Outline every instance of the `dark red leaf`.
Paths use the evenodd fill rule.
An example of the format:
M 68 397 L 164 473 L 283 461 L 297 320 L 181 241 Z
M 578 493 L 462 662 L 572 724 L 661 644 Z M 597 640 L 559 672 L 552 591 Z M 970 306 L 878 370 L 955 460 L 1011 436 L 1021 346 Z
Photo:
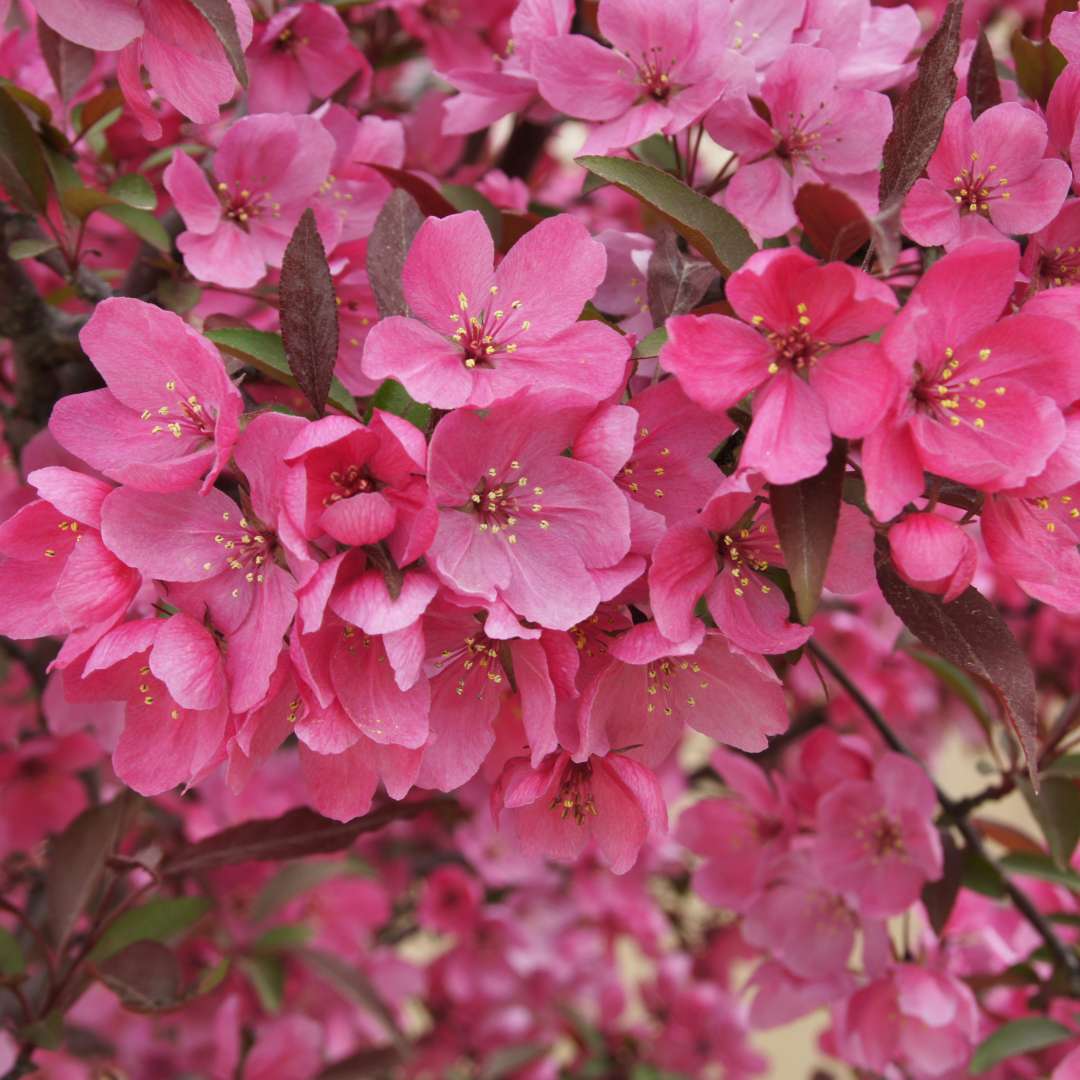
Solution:
M 662 326 L 668 317 L 689 312 L 700 302 L 718 273 L 711 263 L 689 256 L 680 249 L 676 232 L 667 225 L 661 229 L 647 272 L 647 295 L 650 313 L 655 326 Z
M 861 208 L 844 192 L 825 184 L 807 184 L 800 188 L 794 203 L 796 213 L 807 237 L 817 253 L 824 259 L 844 261 L 870 240 L 870 224 Z
M 844 440 L 835 440 L 825 467 L 819 474 L 792 485 L 770 485 L 770 502 L 779 540 L 789 575 L 800 619 L 806 624 L 817 608 L 838 523 L 846 459 L 847 445 Z
M 502 224 L 501 251 L 506 252 L 523 236 L 543 220 L 541 216 L 535 213 L 529 212 L 502 211 Z
M 380 317 L 410 314 L 403 292 L 402 277 L 404 263 L 414 237 L 424 220 L 424 215 L 414 198 L 402 188 L 391 193 L 377 216 L 367 247 L 366 267 Z
M 392 803 L 348 823 L 333 821 L 305 808 L 295 809 L 277 818 L 253 820 L 225 830 L 180 850 L 164 861 L 161 871 L 164 875 L 174 876 L 250 861 L 284 860 L 342 850 L 350 846 L 358 835 L 377 830 L 394 821 L 410 819 L 428 811 L 454 811 L 457 805 L 448 799 L 432 799 L 419 802 Z
M 425 216 L 445 217 L 458 212 L 451 202 L 440 192 L 422 178 L 404 170 L 372 163 L 371 167 L 378 171 L 395 187 L 405 191 L 412 196 Z
M 72 99 L 85 83 L 94 65 L 95 52 L 60 36 L 44 20 L 38 19 L 37 24 L 38 45 L 47 68 L 62 101 L 66 103 Z
M 190 0 L 210 25 L 222 46 L 226 56 L 241 86 L 247 88 L 248 78 L 244 57 L 244 51 L 238 32 L 235 16 L 229 0 Z
M 102 982 L 117 995 L 124 1007 L 134 1012 L 154 1012 L 176 1007 L 182 1003 L 180 968 L 176 957 L 167 947 L 156 941 L 145 940 L 134 943 L 97 966 L 96 973 Z
M 967 95 L 971 105 L 973 118 L 977 118 L 982 112 L 1002 102 L 1001 88 L 997 72 L 996 63 L 990 44 L 984 32 L 980 32 L 970 63 L 967 78 Z
M 927 646 L 985 683 L 997 699 L 1024 752 L 1033 786 L 1037 789 L 1038 732 L 1034 675 L 1026 656 L 997 609 L 972 586 L 947 605 L 938 597 L 911 587 L 900 578 L 891 564 L 887 542 L 879 538 L 876 564 L 878 583 L 886 600 L 908 629 Z
M 284 255 L 280 278 L 280 316 L 282 336 L 289 367 L 299 387 L 311 403 L 317 415 L 323 415 L 331 384 L 338 348 L 338 313 L 332 278 L 313 212 L 310 208 L 304 212 L 293 233 Z
M 932 928 L 940 936 L 950 917 L 962 884 L 966 861 L 966 850 L 958 847 L 950 831 L 942 829 L 940 833 L 944 857 L 943 876 L 935 881 L 927 882 L 922 891 L 921 898 Z
M 892 130 L 883 147 L 883 166 L 879 186 L 879 199 L 883 215 L 895 211 L 922 173 L 941 137 L 945 115 L 955 98 L 957 78 L 954 70 L 959 51 L 963 0 L 949 0 L 938 29 L 928 42 L 918 62 L 915 78 L 896 106 Z

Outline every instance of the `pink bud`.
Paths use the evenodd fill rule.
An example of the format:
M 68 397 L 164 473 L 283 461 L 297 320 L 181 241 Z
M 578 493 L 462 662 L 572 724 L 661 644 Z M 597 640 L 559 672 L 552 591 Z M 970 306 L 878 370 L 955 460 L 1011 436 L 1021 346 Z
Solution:
M 909 515 L 889 530 L 889 543 L 894 563 L 899 574 L 909 585 L 941 596 L 947 603 L 959 596 L 970 583 L 976 567 L 977 555 L 974 543 L 958 524 L 936 514 L 926 512 Z

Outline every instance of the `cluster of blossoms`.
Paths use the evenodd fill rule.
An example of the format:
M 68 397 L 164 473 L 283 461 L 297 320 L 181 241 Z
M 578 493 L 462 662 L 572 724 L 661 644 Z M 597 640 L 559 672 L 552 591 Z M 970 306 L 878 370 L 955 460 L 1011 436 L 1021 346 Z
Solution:
M 871 1077 L 1073 1080 L 1080 1075 L 1080 715 L 1080 117 L 1080 16 L 1053 3 L 876 5 L 869 0 L 536 0 L 321 2 L 222 0 L 0 0 L 0 400 L 9 455 L 0 460 L 0 975 L 0 1074 L 182 1076 L 308 1080 L 323 1075 L 744 1078 L 768 1073 L 757 1032 L 817 1014 L 821 1053 Z M 938 762 L 959 743 L 997 775 L 968 800 L 949 795 Z M 982 817 L 982 805 L 1015 792 L 1026 797 L 1042 834 Z M 1004 25 L 1021 26 L 1012 56 L 990 50 Z

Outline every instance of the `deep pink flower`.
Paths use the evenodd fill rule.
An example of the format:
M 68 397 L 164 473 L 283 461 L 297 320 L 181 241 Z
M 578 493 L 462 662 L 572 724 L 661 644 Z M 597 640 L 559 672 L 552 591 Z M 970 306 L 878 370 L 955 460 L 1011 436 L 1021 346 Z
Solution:
M 492 811 L 501 827 L 510 829 L 525 850 L 557 860 L 577 861 L 591 840 L 603 860 L 615 874 L 626 873 L 635 863 L 641 848 L 651 834 L 666 831 L 667 815 L 662 793 L 654 774 L 641 764 L 619 754 L 592 756 L 580 763 L 572 761 L 568 753 L 552 753 L 535 768 L 525 757 L 509 760 L 492 792 Z
M 113 488 L 103 481 L 56 465 L 32 472 L 30 480 L 41 496 L 27 504 L 0 525 L 0 632 L 16 639 L 67 635 L 56 663 L 64 667 L 91 646 L 125 615 L 140 585 L 140 574 L 124 565 L 101 539 L 101 506 Z
M 60 398 L 53 410 L 49 429 L 63 447 L 115 481 L 146 491 L 172 492 L 194 487 L 202 480 L 202 491 L 207 491 L 228 461 L 237 438 L 243 400 L 227 374 L 217 349 L 175 314 L 140 300 L 112 297 L 100 303 L 80 334 L 81 345 L 106 382 L 107 389 Z
M 724 476 L 709 456 L 735 428 L 729 420 L 711 415 L 688 400 L 677 379 L 666 379 L 633 396 L 627 405 L 601 405 L 579 432 L 573 444 L 573 457 L 592 464 L 612 477 L 628 498 L 633 550 L 647 555 L 668 526 L 697 512 Z
M 927 167 L 928 178 L 917 181 L 905 202 L 901 218 L 904 231 L 920 245 L 952 245 L 972 237 L 1033 233 L 1048 224 L 1062 206 L 1071 185 L 1071 169 L 1061 160 L 1043 158 L 1047 141 L 1046 123 L 1033 111 L 1013 101 L 989 108 L 973 121 L 969 101 L 962 97 L 949 108 L 940 142 Z
M 903 311 L 885 332 L 881 344 L 908 386 L 901 401 L 863 440 L 862 463 L 869 504 L 880 521 L 889 520 L 924 491 L 924 469 L 989 492 L 1014 488 L 1041 472 L 1053 451 L 1061 444 L 1066 430 L 1060 407 L 1071 404 L 1080 393 L 1080 347 L 1064 322 L 1048 315 L 1023 312 L 997 321 L 1013 290 L 1019 259 L 1015 244 L 974 239 L 935 263 L 920 280 Z
M 609 660 L 583 693 L 580 709 L 584 753 L 605 753 L 635 746 L 634 755 L 653 767 L 662 763 L 684 734 L 686 724 L 720 742 L 751 753 L 766 749 L 769 737 L 787 729 L 788 715 L 782 686 L 770 667 L 758 657 L 729 648 L 723 636 L 698 622 L 696 637 L 676 645 L 662 637 L 653 622 L 638 624 L 609 643 Z
M 428 218 L 414 239 L 403 270 L 404 295 L 415 318 L 389 317 L 372 328 L 364 344 L 363 372 L 372 379 L 397 378 L 414 398 L 443 409 L 467 404 L 485 406 L 523 389 L 574 389 L 598 401 L 612 394 L 622 384 L 630 345 L 615 331 L 595 320 L 575 321 L 605 276 L 605 251 L 578 220 L 566 214 L 545 219 L 521 238 L 493 273 L 494 249 L 490 232 L 479 212 L 470 211 L 440 219 Z
M 892 125 L 892 111 L 887 97 L 874 91 L 838 88 L 838 62 L 830 51 L 800 44 L 791 46 L 769 66 L 759 93 L 769 111 L 771 123 L 755 112 L 747 94 L 725 96 L 706 116 L 706 130 L 722 145 L 739 154 L 742 163 L 726 189 L 725 206 L 753 231 L 768 237 L 781 235 L 798 224 L 792 201 L 805 183 L 827 183 L 860 198 L 859 177 L 877 170 L 882 147 Z M 746 92 L 758 96 L 756 86 Z
M 477 923 L 482 913 L 483 895 L 483 884 L 479 878 L 456 865 L 438 867 L 424 882 L 417 910 L 417 921 L 424 928 L 435 932 L 462 934 L 468 933 Z
M 246 56 L 251 85 L 248 95 L 248 108 L 253 113 L 273 112 L 306 113 L 313 98 L 326 99 L 352 77 L 357 75 L 370 82 L 371 69 L 364 55 L 351 43 L 347 27 L 336 10 L 324 3 L 303 3 L 283 9 L 262 25 Z
M 877 344 L 858 341 L 884 328 L 897 305 L 890 290 L 861 271 L 840 263 L 820 264 L 799 249 L 788 249 L 757 253 L 727 281 L 727 297 L 741 321 L 721 315 L 681 315 L 668 320 L 669 339 L 659 354 L 662 366 L 676 375 L 690 398 L 710 411 L 722 413 L 755 389 L 754 420 L 740 456 L 740 467 L 760 471 L 770 482 L 788 484 L 821 471 L 832 443 L 830 432 L 848 438 L 862 438 L 881 420 L 897 391 L 897 376 Z
M 605 595 L 605 570 L 622 562 L 629 548 L 629 514 L 624 496 L 602 472 L 593 466 L 564 456 L 585 414 L 579 398 L 550 391 L 542 394 L 520 394 L 487 410 L 461 409 L 442 419 L 432 438 L 429 463 L 430 491 L 439 507 L 439 526 L 428 557 L 431 568 L 447 584 L 462 593 L 490 601 L 501 600 L 517 615 L 553 629 L 568 629 L 592 613 Z
M 888 538 L 894 566 L 904 580 L 915 587 L 942 596 L 945 603 L 955 599 L 970 585 L 977 564 L 977 551 L 974 540 L 954 521 L 934 513 L 926 512 L 907 515 L 889 529 Z
M 836 1036 L 843 1058 L 862 1068 L 884 1074 L 897 1065 L 916 1080 L 957 1075 L 964 1068 L 981 1031 L 979 1009 L 970 988 L 964 982 L 946 972 L 910 963 L 898 966 L 886 976 L 857 991 L 837 1012 Z
M 1032 288 L 1039 289 L 1062 287 L 1075 287 L 1080 281 L 1080 198 L 1067 201 L 1055 218 L 1043 228 L 1029 237 L 1021 259 L 1020 270 L 1028 279 Z
M 901 913 L 917 900 L 924 884 L 941 876 L 943 858 L 940 838 L 933 819 L 937 806 L 934 788 L 921 765 L 902 755 L 888 752 L 877 761 L 872 781 L 851 780 L 839 784 L 818 803 L 814 853 L 823 881 L 850 898 L 864 917 L 882 918 Z
M 145 139 L 158 140 L 163 133 L 141 81 L 140 66 L 147 68 L 152 86 L 172 105 L 197 124 L 217 121 L 219 106 L 233 97 L 239 86 L 216 32 L 206 18 L 187 0 L 33 0 L 39 16 L 60 35 L 87 48 L 105 51 L 122 50 L 118 59 L 119 80 L 124 96 L 140 121 Z M 242 47 L 251 42 L 253 22 L 249 7 L 240 0 L 229 0 Z
M 283 114 L 262 114 L 240 118 L 225 135 L 214 157 L 215 188 L 203 171 L 185 152 L 177 150 L 162 179 L 188 229 L 176 239 L 188 269 L 198 279 L 234 288 L 250 288 L 260 282 L 268 266 L 278 266 L 298 218 L 328 176 L 334 152 L 334 140 L 322 124 L 312 117 Z
M 582 34 L 569 34 L 535 44 L 532 69 L 545 101 L 566 114 L 594 122 L 582 152 L 602 154 L 627 147 L 657 133 L 676 135 L 698 119 L 722 94 L 733 77 L 741 79 L 747 74 L 745 66 L 727 47 L 730 7 L 718 0 L 655 0 L 647 5 L 634 0 L 601 0 L 598 13 L 600 31 L 614 48 L 606 48 Z

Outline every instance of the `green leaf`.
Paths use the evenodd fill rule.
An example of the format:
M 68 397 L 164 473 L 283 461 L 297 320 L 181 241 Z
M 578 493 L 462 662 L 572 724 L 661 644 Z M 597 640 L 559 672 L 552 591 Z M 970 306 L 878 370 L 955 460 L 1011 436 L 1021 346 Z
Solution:
M 36 257 L 58 247 L 56 240 L 46 237 L 20 239 L 13 241 L 8 248 L 8 256 L 15 260 L 22 260 Z
M 790 485 L 770 485 L 770 504 L 801 622 L 807 624 L 818 606 L 839 518 L 843 480 L 846 463 L 847 443 L 835 438 L 825 466 L 819 474 Z
M 1036 42 L 1025 36 L 1019 28 L 1012 35 L 1010 46 L 1019 86 L 1024 93 L 1045 107 L 1054 84 L 1067 65 L 1065 58 L 1049 39 Z
M 976 1048 L 972 1057 L 970 1069 L 972 1075 L 978 1075 L 1013 1056 L 1043 1049 L 1073 1038 L 1075 1034 L 1063 1025 L 1044 1017 L 1030 1016 L 1007 1023 L 995 1031 Z
M 668 333 L 666 327 L 658 327 L 652 331 L 635 346 L 631 355 L 633 359 L 649 358 L 658 356 L 661 349 L 668 339 Z
M 1056 759 L 1045 771 L 1046 776 L 1063 776 L 1080 778 L 1080 754 L 1070 754 Z
M 165 941 L 179 936 L 197 922 L 210 908 L 209 901 L 201 897 L 180 897 L 154 900 L 139 907 L 128 910 L 109 926 L 89 955 L 92 961 L 101 962 L 116 954 L 134 942 L 148 940 Z
M 170 252 L 172 245 L 168 233 L 160 221 L 147 211 L 137 209 L 122 203 L 118 203 L 114 205 L 103 207 L 102 212 L 125 225 L 135 235 L 158 251 L 166 254 Z
M 1052 858 L 1060 868 L 1068 868 L 1080 838 L 1080 791 L 1076 780 L 1063 776 L 1049 776 L 1043 778 L 1037 796 L 1025 780 L 1019 784 L 1021 791 L 1040 827 Z
M 466 185 L 452 184 L 443 184 L 442 193 L 458 211 L 475 210 L 481 213 L 490 231 L 496 248 L 500 248 L 502 241 L 502 216 L 500 211 L 484 196 L 474 188 Z
M 0 926 L 0 975 L 9 976 L 21 974 L 25 969 L 25 961 L 22 948 L 16 937 L 9 931 Z
M 430 420 L 431 411 L 430 406 L 415 402 L 401 384 L 392 379 L 385 379 L 371 399 L 371 406 L 401 417 L 407 420 L 422 431 L 426 431 Z
M 309 943 L 313 935 L 313 929 L 309 926 L 302 924 L 283 924 L 272 928 L 260 935 L 251 945 L 251 951 L 255 953 L 274 953 L 285 952 L 299 948 Z
M 757 250 L 749 235 L 735 217 L 674 177 L 650 165 L 621 158 L 587 155 L 576 159 L 578 164 L 634 196 L 661 215 L 707 259 L 727 276 L 740 266 Z
M 65 186 L 61 193 L 61 201 L 64 207 L 79 220 L 85 220 L 96 211 L 106 207 L 116 205 L 120 200 L 106 192 L 83 186 Z
M 504 1080 L 519 1074 L 526 1066 L 539 1062 L 550 1052 L 551 1047 L 543 1043 L 525 1043 L 500 1048 L 488 1055 L 479 1074 L 479 1080 Z
M 263 1008 L 269 1012 L 276 1012 L 280 1010 L 284 994 L 285 966 L 283 957 L 279 954 L 266 953 L 242 958 L 239 965 L 249 980 Z
M 1080 892 L 1080 873 L 1068 868 L 1061 868 L 1048 856 L 1040 854 L 1017 852 L 1005 856 L 997 863 L 1002 869 L 1011 873 L 1035 878 L 1062 885 L 1074 891 Z
M 134 208 L 149 211 L 155 210 L 157 203 L 157 196 L 152 186 L 145 177 L 137 174 L 128 174 L 119 178 L 109 186 L 108 193 L 121 202 Z
M 193 990 L 193 996 L 204 996 L 213 992 L 224 980 L 228 974 L 231 967 L 231 957 L 223 956 L 216 964 L 209 968 L 204 970 L 197 980 Z
M 278 334 L 241 327 L 223 327 L 205 332 L 208 338 L 229 354 L 235 356 L 273 380 L 297 388 L 297 382 L 288 365 L 282 340 Z M 358 418 L 359 414 L 356 400 L 335 377 L 330 384 L 329 402 L 344 412 Z
M 47 205 L 49 185 L 49 174 L 41 143 L 35 130 L 9 86 L 0 86 L 0 183 L 19 208 L 28 212 L 44 212 Z
M 58 1009 L 54 1009 L 44 1017 L 20 1029 L 18 1034 L 21 1041 L 28 1042 L 47 1050 L 54 1050 L 59 1049 L 63 1042 L 63 1015 Z

